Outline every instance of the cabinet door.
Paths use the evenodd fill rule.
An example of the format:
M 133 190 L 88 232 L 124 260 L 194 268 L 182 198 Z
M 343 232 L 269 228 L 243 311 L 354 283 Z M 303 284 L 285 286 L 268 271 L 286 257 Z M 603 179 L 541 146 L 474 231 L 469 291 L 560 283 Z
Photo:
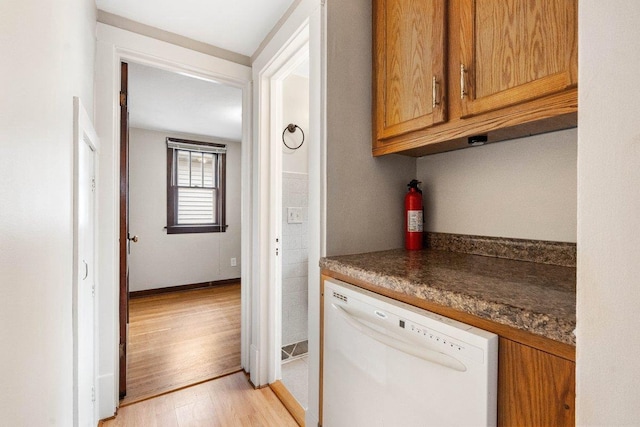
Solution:
M 498 426 L 503 427 L 516 426 L 520 427 L 551 426 L 575 426 L 575 363 L 564 359 L 501 337 L 499 345 L 498 408 Z
M 445 0 L 375 0 L 374 17 L 374 81 L 375 87 L 373 104 L 376 110 L 374 116 L 377 139 L 384 139 L 427 127 L 445 120 L 445 102 L 443 96 L 445 92 L 445 75 L 444 71 L 445 55 L 444 33 L 445 29 Z
M 460 48 L 461 52 L 460 75 L 462 117 L 472 116 L 560 92 L 577 84 L 577 0 L 546 0 L 542 1 L 526 0 L 461 0 L 460 19 Z

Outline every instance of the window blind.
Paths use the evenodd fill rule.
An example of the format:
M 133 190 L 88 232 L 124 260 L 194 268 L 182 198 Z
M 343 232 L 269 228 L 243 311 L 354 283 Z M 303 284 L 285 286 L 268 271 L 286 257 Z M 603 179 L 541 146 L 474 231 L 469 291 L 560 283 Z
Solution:
M 178 188 L 178 203 L 177 222 L 179 225 L 188 224 L 201 224 L 214 223 L 216 216 L 216 201 L 215 189 L 187 188 Z
M 186 142 L 179 141 L 171 139 L 167 139 L 167 144 L 168 148 L 180 150 L 194 151 L 197 152 L 209 153 L 226 154 L 226 146 L 222 145 L 206 145 L 194 144 Z

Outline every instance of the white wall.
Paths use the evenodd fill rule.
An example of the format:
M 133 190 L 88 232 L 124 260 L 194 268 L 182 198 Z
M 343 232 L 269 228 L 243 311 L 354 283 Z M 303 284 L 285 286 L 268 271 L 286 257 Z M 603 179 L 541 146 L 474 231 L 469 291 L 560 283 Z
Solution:
M 371 52 L 372 28 L 372 8 L 370 0 L 328 1 L 327 4 L 327 175 L 327 217 L 326 221 L 327 256 L 403 247 L 403 210 L 406 185 L 416 174 L 416 161 L 412 158 L 392 155 L 381 158 L 372 158 L 372 117 L 371 100 L 372 56 Z
M 282 225 L 282 329 L 281 342 L 283 346 L 306 340 L 308 336 L 308 274 L 309 252 L 308 189 L 308 174 L 301 173 L 283 172 L 282 210 L 283 214 Z M 287 223 L 287 207 L 296 207 L 301 209 L 302 213 L 301 223 Z
M 282 237 L 282 346 L 306 340 L 308 336 L 308 215 L 308 161 L 309 145 L 314 143 L 309 139 L 309 78 L 292 74 L 282 81 L 283 111 L 283 130 L 290 122 L 298 125 L 305 134 L 305 141 L 299 149 L 292 150 L 283 145 L 282 151 L 283 155 L 282 164 L 283 171 L 282 186 L 282 209 L 283 214 Z M 286 220 L 287 207 L 300 207 L 303 212 L 303 222 L 299 224 L 289 224 Z M 293 133 L 285 132 L 284 139 L 289 146 L 298 146 L 303 138 L 299 128 Z
M 91 0 L 67 0 L 47 1 L 26 0 L 0 2 L 0 54 L 3 59 L 0 76 L 3 83 L 0 107 L 0 196 L 2 200 L 0 211 L 0 352 L 0 411 L 3 426 L 70 426 L 73 422 L 72 260 L 73 250 L 72 228 L 73 170 L 73 96 L 79 96 L 91 116 L 93 101 L 93 77 L 95 6 Z
M 425 231 L 571 242 L 576 242 L 577 164 L 577 128 L 519 139 L 422 157 L 417 162 L 417 175 L 422 184 L 425 213 Z
M 227 279 L 240 277 L 240 255 L 241 223 L 240 213 L 241 191 L 240 187 L 241 169 L 240 142 L 227 142 L 226 177 L 226 210 L 227 232 L 221 233 L 167 234 L 165 229 L 167 212 L 166 199 L 167 166 L 166 151 L 166 137 L 173 137 L 215 143 L 215 139 L 199 136 L 161 132 L 135 128 L 130 128 L 130 234 L 139 236 L 139 242 L 131 244 L 130 267 L 130 291 L 136 291 Z M 230 261 L 232 257 L 236 258 L 238 266 L 232 267 Z
M 640 65 L 640 29 L 637 18 L 640 14 L 640 3 L 617 1 L 608 2 L 580 1 L 579 6 L 579 89 L 578 175 L 577 358 L 577 425 L 637 425 L 640 418 L 638 398 L 640 339 L 638 310 L 640 306 L 640 169 L 640 99 L 638 87 L 635 83 Z
M 296 150 L 292 150 L 283 145 L 283 159 L 282 163 L 283 171 L 287 172 L 308 173 L 308 153 L 309 144 L 312 143 L 309 139 L 309 79 L 304 77 L 292 74 L 285 79 L 282 84 L 283 100 L 283 119 L 282 130 L 290 123 L 298 125 L 305 134 L 305 140 L 302 146 Z M 302 140 L 302 135 L 300 129 L 296 129 L 295 133 L 284 132 L 284 140 L 290 146 L 297 147 Z

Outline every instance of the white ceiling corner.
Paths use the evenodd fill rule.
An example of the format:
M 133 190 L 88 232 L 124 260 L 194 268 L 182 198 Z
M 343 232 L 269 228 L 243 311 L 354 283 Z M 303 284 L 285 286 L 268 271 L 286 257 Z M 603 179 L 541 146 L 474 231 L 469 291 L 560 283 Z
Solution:
M 184 0 L 180 1 L 166 0 L 96 0 L 98 9 L 147 25 L 250 57 L 256 50 L 295 0 Z

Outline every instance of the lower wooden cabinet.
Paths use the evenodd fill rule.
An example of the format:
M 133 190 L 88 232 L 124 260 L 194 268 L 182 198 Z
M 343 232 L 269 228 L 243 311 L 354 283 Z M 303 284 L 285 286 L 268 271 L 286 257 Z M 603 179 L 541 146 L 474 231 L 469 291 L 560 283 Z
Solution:
M 503 427 L 510 426 L 524 427 L 529 426 L 575 426 L 575 363 L 565 359 L 525 345 L 500 337 L 499 350 L 498 403 L 498 425 Z

